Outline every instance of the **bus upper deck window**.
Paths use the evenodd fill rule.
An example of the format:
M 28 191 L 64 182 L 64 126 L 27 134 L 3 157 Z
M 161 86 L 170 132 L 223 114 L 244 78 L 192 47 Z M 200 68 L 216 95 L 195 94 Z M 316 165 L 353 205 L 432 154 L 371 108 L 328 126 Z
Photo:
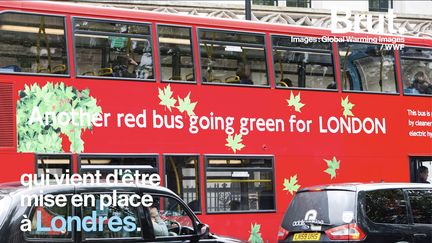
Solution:
M 265 49 L 265 39 L 263 34 L 247 33 L 243 33 L 231 31 L 209 30 L 204 30 L 199 30 L 200 44 L 200 62 L 201 66 L 202 82 L 207 83 L 230 84 L 249 85 L 269 86 L 267 71 L 267 67 Z
M 406 47 L 400 52 L 401 58 L 401 72 L 403 84 L 403 88 L 404 94 L 410 94 L 414 95 L 418 94 L 423 95 L 432 95 L 432 49 L 428 49 L 411 47 Z
M 5 72 L 9 73 L 14 72 L 47 74 L 68 74 L 67 52 L 65 37 L 65 31 L 64 18 L 62 17 L 15 13 L 2 13 L 0 17 L 0 72 Z
M 167 26 L 159 25 L 158 28 L 158 33 L 159 47 L 161 71 L 162 80 L 183 81 L 195 81 L 194 66 L 191 37 L 191 29 L 186 27 Z
M 389 93 L 397 93 L 397 84 L 395 76 L 395 67 L 394 52 L 390 50 L 381 49 L 381 45 L 357 43 L 345 43 L 338 43 L 339 50 L 341 74 L 341 81 L 344 90 Z
M 74 34 L 75 38 L 75 52 L 77 67 L 77 76 L 94 76 L 115 78 L 148 80 L 154 79 L 153 54 L 152 50 L 150 30 L 150 25 L 146 24 L 140 24 L 116 22 L 110 22 L 93 20 L 75 19 L 74 24 L 75 30 Z
M 332 47 L 330 42 L 325 43 L 318 41 L 318 38 L 308 37 L 288 37 L 274 36 L 272 38 L 273 50 L 273 66 L 275 70 L 275 81 L 277 87 L 286 88 L 291 87 L 300 88 L 323 89 L 336 89 L 337 87 L 334 75 L 332 52 Z

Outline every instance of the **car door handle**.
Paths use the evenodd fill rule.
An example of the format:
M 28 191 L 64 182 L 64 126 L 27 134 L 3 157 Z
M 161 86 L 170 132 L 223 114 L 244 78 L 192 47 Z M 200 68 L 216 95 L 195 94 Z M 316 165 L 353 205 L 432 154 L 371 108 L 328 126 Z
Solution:
M 413 238 L 426 238 L 427 236 L 427 234 L 423 233 L 416 233 L 412 235 L 415 237 Z

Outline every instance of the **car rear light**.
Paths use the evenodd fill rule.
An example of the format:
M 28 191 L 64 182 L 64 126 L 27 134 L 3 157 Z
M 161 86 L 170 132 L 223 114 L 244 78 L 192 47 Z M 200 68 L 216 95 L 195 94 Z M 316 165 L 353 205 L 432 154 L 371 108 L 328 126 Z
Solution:
M 279 227 L 278 236 L 278 241 L 282 241 L 286 239 L 289 233 L 290 232 L 281 227 Z
M 363 240 L 366 236 L 359 226 L 357 224 L 353 223 L 353 224 L 344 225 L 329 229 L 325 231 L 325 232 L 327 236 L 330 240 Z

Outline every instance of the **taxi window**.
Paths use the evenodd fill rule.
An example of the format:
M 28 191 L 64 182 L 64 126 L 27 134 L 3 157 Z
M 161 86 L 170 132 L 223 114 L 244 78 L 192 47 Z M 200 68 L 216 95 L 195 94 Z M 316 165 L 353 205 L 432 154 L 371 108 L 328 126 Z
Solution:
M 56 220 L 56 218 L 62 218 L 67 220 L 67 218 L 72 216 L 72 206 L 70 202 L 70 198 L 68 198 L 66 206 L 62 207 L 55 205 L 51 207 L 45 206 L 34 206 L 30 215 L 31 223 L 31 231 L 25 233 L 25 238 L 36 239 L 72 239 L 72 230 L 67 230 L 67 225 L 63 224 L 61 220 Z M 56 229 L 51 226 L 55 225 Z M 47 230 L 41 230 L 44 229 L 49 229 Z M 54 224 L 51 222 L 55 222 Z
M 109 200 L 101 196 L 101 194 L 92 194 L 95 199 L 95 206 L 86 207 L 82 206 L 82 218 L 97 218 L 97 228 L 94 227 L 95 230 L 87 230 L 83 228 L 82 233 L 83 237 L 82 238 L 86 240 L 91 239 L 101 239 L 111 238 L 122 239 L 141 238 L 141 227 L 138 212 L 138 207 L 129 206 L 119 204 L 117 205 L 112 204 L 112 205 L 106 207 L 102 207 L 102 200 Z M 93 222 L 88 221 L 87 227 L 92 227 Z
M 154 234 L 156 239 L 162 241 L 169 240 L 166 238 L 172 237 L 176 237 L 180 236 L 183 238 L 189 237 L 196 234 L 195 227 L 195 223 L 196 219 L 192 218 L 184 204 L 183 204 L 178 200 L 171 197 L 153 195 L 153 205 L 147 208 L 149 212 L 153 227 Z

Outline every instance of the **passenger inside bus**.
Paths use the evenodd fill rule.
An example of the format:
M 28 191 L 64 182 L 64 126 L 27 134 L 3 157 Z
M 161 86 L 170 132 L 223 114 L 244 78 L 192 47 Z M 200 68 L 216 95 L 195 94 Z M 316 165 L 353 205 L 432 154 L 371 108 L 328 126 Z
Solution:
M 432 85 L 426 74 L 422 71 L 418 71 L 414 76 L 414 79 L 412 84 L 412 88 L 416 90 L 419 94 L 432 94 Z
M 129 71 L 129 65 L 138 66 L 137 62 L 134 61 L 131 57 L 124 55 L 119 55 L 113 63 L 112 66 L 112 75 L 115 77 L 120 77 L 135 78 L 135 74 Z
M 250 78 L 251 74 L 250 67 L 249 65 L 240 65 L 236 73 L 236 76 L 238 76 L 240 80 L 239 83 L 242 84 L 247 84 L 252 85 L 254 84 L 252 80 Z
M 241 210 L 240 205 L 241 205 L 239 201 L 237 200 L 231 200 L 230 204 L 229 202 L 230 208 L 230 210 L 233 211 L 237 210 Z
M 327 88 L 328 89 L 337 89 L 337 85 L 336 82 L 333 81 L 333 82 L 328 85 Z
M 293 86 L 293 82 L 288 78 L 284 78 L 284 79 L 279 81 L 278 85 L 281 86 L 287 87 L 291 87 Z
M 416 182 L 421 183 L 429 183 L 431 182 L 427 181 L 429 173 L 429 171 L 427 167 L 425 166 L 420 166 L 418 172 L 418 181 Z

